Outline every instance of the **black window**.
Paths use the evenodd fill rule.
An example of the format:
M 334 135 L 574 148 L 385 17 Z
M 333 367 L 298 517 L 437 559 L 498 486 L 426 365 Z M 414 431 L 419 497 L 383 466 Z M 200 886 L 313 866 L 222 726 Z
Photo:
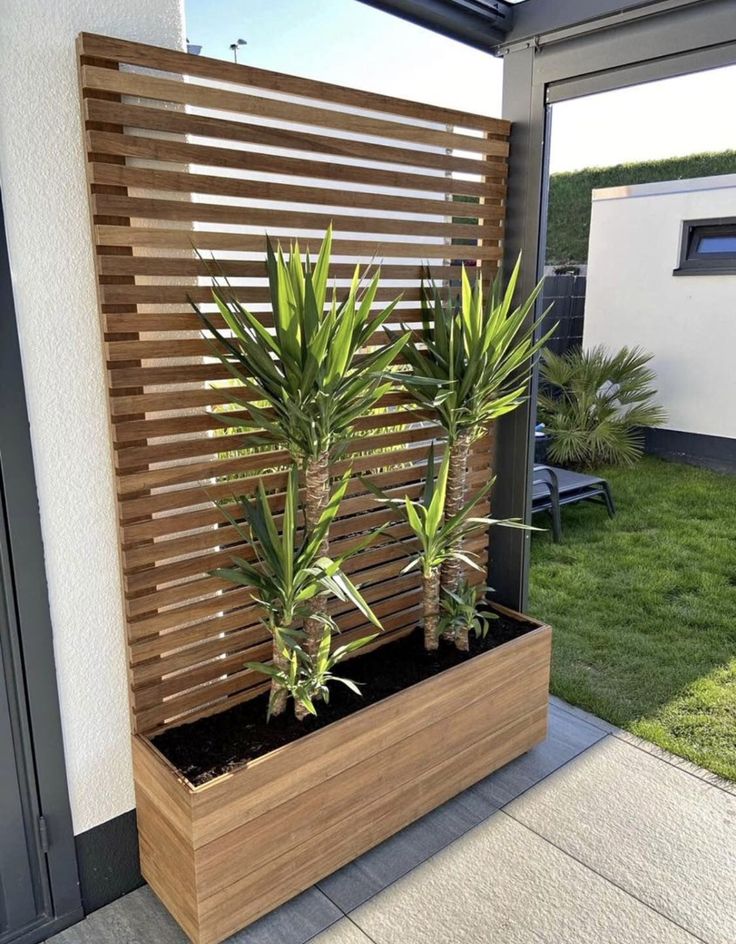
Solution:
M 674 275 L 720 274 L 736 274 L 736 217 L 706 220 L 684 221 L 681 240 L 680 260 L 678 268 L 674 270 Z

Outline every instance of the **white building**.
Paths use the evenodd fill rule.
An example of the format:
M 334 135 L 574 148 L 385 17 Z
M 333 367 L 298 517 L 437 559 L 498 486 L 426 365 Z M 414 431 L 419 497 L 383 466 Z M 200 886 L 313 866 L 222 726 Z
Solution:
M 593 190 L 584 339 L 585 347 L 603 344 L 612 349 L 638 345 L 654 354 L 653 367 L 657 374 L 658 399 L 670 417 L 664 428 L 650 431 L 647 444 L 650 451 L 728 465 L 736 462 L 736 385 L 734 381 L 734 346 L 736 342 L 736 174 Z

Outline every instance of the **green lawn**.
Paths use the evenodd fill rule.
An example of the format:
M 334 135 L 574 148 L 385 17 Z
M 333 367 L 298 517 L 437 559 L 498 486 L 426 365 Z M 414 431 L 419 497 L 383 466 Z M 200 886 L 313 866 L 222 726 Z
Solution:
M 548 621 L 554 629 L 552 688 L 556 695 L 656 744 L 732 780 L 736 780 L 736 477 L 646 458 L 632 470 L 607 470 L 619 514 L 610 521 L 603 507 L 588 503 L 563 509 L 563 541 L 555 546 L 549 532 L 533 536 L 530 613 Z M 534 524 L 548 526 L 541 514 Z

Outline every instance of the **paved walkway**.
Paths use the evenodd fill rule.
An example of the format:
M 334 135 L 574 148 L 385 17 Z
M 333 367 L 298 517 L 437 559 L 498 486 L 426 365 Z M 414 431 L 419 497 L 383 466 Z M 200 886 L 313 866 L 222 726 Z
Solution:
M 736 944 L 736 787 L 630 736 L 591 716 L 552 698 L 549 738 L 542 744 L 230 940 L 231 944 L 526 944 Z M 52 939 L 53 944 L 184 944 L 185 936 L 145 887 L 102 909 Z

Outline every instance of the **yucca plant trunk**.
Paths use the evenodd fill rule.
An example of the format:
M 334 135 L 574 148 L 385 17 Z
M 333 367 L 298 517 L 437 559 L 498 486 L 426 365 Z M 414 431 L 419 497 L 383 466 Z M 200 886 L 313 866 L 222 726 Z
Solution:
M 286 709 L 288 700 L 288 691 L 274 679 L 272 679 L 270 693 L 269 706 L 270 716 L 275 717 L 283 714 Z M 277 637 L 274 633 L 273 641 L 272 660 L 274 667 L 284 670 L 288 670 L 288 662 L 282 655 Z
M 427 651 L 432 651 L 438 649 L 439 635 L 440 601 L 440 573 L 438 568 L 433 568 L 428 574 L 424 574 L 422 579 L 423 599 L 424 646 Z
M 304 472 L 305 498 L 304 506 L 307 532 L 311 532 L 316 526 L 329 502 L 329 454 L 325 452 L 316 457 L 307 459 Z M 320 594 L 307 603 L 308 611 L 315 616 L 308 616 L 304 622 L 304 649 L 313 658 L 318 650 L 325 625 L 318 617 L 327 613 L 325 598 Z M 321 557 L 329 553 L 329 538 L 326 534 L 318 549 Z M 302 720 L 308 712 L 297 702 L 295 708 L 296 716 Z
M 459 434 L 454 442 L 448 446 L 450 450 L 445 511 L 445 520 L 449 519 L 462 510 L 466 499 L 467 491 L 468 467 L 472 435 L 469 430 Z M 457 593 L 464 575 L 464 568 L 461 560 L 453 556 L 448 559 L 443 566 L 441 576 L 441 590 Z M 468 628 L 463 628 L 456 633 L 454 640 L 457 648 L 465 651 L 469 649 Z M 462 537 L 454 541 L 453 551 L 462 551 Z

